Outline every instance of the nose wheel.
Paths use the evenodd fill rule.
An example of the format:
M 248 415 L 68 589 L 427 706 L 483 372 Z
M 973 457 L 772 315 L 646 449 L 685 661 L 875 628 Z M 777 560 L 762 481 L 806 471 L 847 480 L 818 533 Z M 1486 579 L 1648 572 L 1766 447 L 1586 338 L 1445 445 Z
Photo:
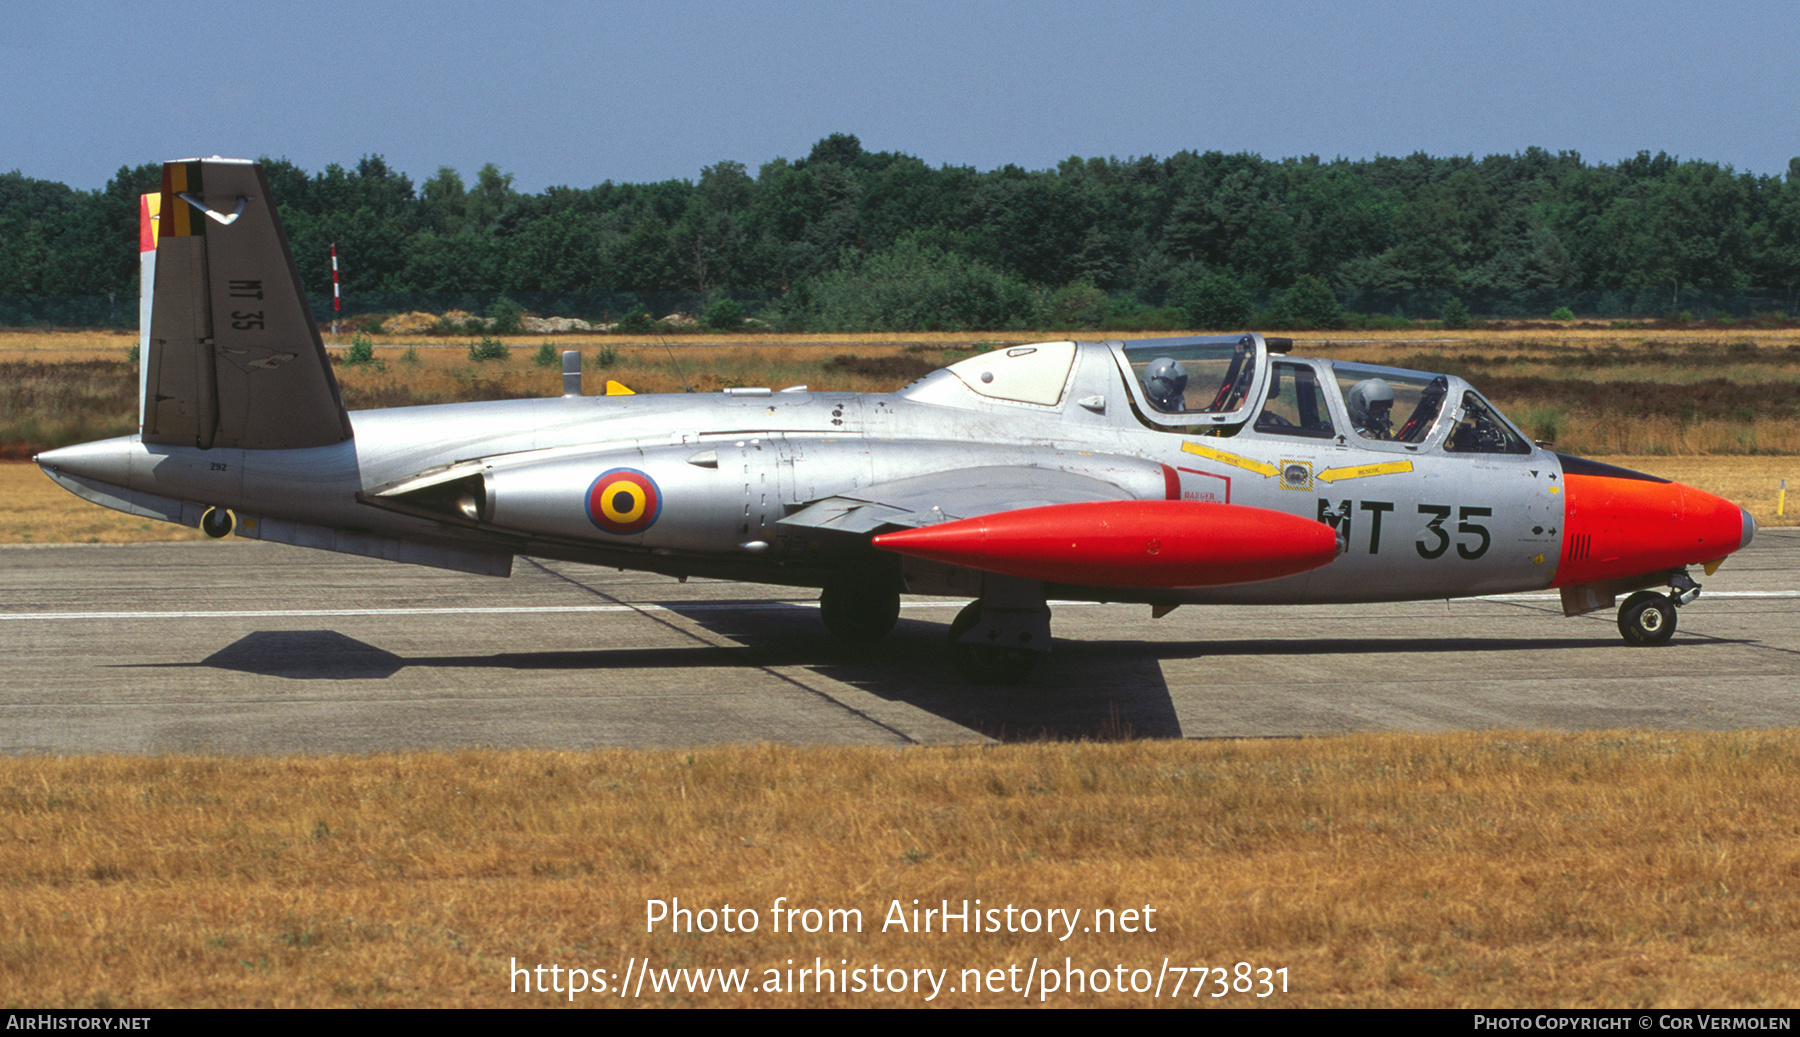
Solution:
M 1625 641 L 1634 646 L 1658 646 L 1666 643 L 1672 638 L 1677 626 L 1676 601 L 1670 597 L 1649 591 L 1641 591 L 1628 596 L 1618 612 L 1618 627 Z

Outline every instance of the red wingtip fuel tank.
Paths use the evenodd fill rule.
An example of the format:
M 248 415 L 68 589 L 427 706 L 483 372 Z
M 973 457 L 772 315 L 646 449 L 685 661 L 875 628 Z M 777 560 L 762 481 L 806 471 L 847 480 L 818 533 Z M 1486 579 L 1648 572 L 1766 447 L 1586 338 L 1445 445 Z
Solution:
M 1305 572 L 1330 563 L 1338 554 L 1338 538 L 1332 527 L 1308 518 L 1241 505 L 1174 500 L 1122 500 L 1063 504 L 1015 510 L 876 536 L 873 545 L 889 551 L 1012 576 L 1086 586 L 1130 588 L 1200 587 L 1263 581 Z
M 1565 503 L 1562 554 L 1553 587 L 1572 586 L 1631 578 L 1719 560 L 1751 542 L 1757 527 L 1746 511 L 1719 497 L 1681 484 L 1583 459 L 1563 457 Z

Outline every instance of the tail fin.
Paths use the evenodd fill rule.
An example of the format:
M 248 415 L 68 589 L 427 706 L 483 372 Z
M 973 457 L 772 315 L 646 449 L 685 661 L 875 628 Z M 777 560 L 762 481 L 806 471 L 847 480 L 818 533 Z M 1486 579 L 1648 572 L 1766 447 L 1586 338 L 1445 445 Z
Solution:
M 214 158 L 165 164 L 152 256 L 145 263 L 155 283 L 142 355 L 142 440 L 147 443 L 189 446 L 288 449 L 331 445 L 351 438 L 351 426 L 261 167 L 251 162 Z

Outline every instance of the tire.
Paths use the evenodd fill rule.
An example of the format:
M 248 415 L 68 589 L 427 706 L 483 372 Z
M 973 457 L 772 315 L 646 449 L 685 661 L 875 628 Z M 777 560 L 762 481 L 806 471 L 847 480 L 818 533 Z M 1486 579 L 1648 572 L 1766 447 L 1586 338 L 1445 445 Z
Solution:
M 1676 630 L 1677 622 L 1676 607 L 1670 598 L 1653 592 L 1641 591 L 1628 597 L 1619 610 L 1618 625 L 1621 635 L 1628 644 L 1639 647 L 1659 646 L 1668 643 Z
M 222 538 L 230 534 L 234 527 L 234 518 L 228 510 L 218 507 L 206 509 L 202 516 L 200 526 L 202 530 L 208 537 L 216 539 Z
M 948 639 L 953 645 L 979 622 L 981 611 L 981 603 L 978 599 L 970 602 L 961 609 L 953 620 L 948 629 Z
M 950 625 L 947 636 L 953 666 L 966 681 L 982 685 L 1010 685 L 1022 682 L 1034 669 L 1040 653 L 1026 649 L 961 643 L 959 639 L 979 622 L 982 609 L 978 599 L 964 607 Z
M 829 632 L 841 641 L 853 644 L 871 644 L 879 641 L 889 633 L 897 622 L 900 604 L 898 591 L 873 583 L 841 583 L 823 587 L 820 599 L 820 615 Z

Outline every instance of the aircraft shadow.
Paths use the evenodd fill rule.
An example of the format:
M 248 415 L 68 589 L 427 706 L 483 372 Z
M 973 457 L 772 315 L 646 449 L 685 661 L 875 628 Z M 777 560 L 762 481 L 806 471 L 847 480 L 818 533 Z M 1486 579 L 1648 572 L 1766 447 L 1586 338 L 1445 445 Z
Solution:
M 299 680 L 381 680 L 409 667 L 486 668 L 509 670 L 575 670 L 803 665 L 814 657 L 797 649 L 788 658 L 765 650 L 705 646 L 423 656 L 401 656 L 333 630 L 255 631 L 198 662 L 190 663 L 122 664 L 127 667 L 162 668 L 208 667 L 256 675 Z
M 688 617 L 739 643 L 737 647 L 694 646 L 422 656 L 403 656 L 331 629 L 260 631 L 248 634 L 195 663 L 117 664 L 132 668 L 209 668 L 290 680 L 384 680 L 409 667 L 488 669 L 501 671 L 731 668 L 805 668 L 891 701 L 903 702 L 999 740 L 1111 740 L 1131 738 L 1180 738 L 1182 734 L 1156 659 L 1140 652 L 1060 651 L 1029 684 L 1008 688 L 971 687 L 950 667 L 939 624 L 904 620 L 889 638 L 871 647 L 846 646 L 832 640 L 809 609 L 734 612 L 715 607 L 695 610 Z
M 293 680 L 385 680 L 410 667 L 472 668 L 505 671 L 802 667 L 890 701 L 901 702 L 1000 741 L 1162 739 L 1184 737 L 1162 664 L 1213 657 L 1304 657 L 1340 654 L 1497 653 L 1614 649 L 1618 642 L 1598 636 L 1545 639 L 1467 637 L 1364 639 L 1267 638 L 1229 641 L 1062 640 L 1026 684 L 1014 687 L 969 686 L 951 667 L 941 623 L 903 618 L 887 638 L 872 646 L 846 646 L 830 638 L 811 609 L 734 608 L 712 601 L 702 608 L 667 602 L 663 606 L 737 645 L 729 647 L 708 645 L 424 656 L 402 656 L 333 630 L 253 631 L 198 662 L 146 664 L 151 667 L 204 667 Z
M 954 670 L 946 647 L 944 623 L 902 618 L 889 636 L 873 646 L 847 646 L 831 638 L 813 610 L 775 611 L 765 609 L 738 613 L 694 610 L 685 617 L 719 635 L 761 650 L 779 650 L 805 656 L 801 666 L 887 700 L 904 703 L 1000 741 L 1162 739 L 1183 737 L 1179 721 L 1157 659 L 1142 653 L 1094 653 L 1073 643 L 1061 643 L 1023 685 L 1004 687 L 971 686 Z M 669 602 L 665 607 L 682 614 L 682 605 Z

